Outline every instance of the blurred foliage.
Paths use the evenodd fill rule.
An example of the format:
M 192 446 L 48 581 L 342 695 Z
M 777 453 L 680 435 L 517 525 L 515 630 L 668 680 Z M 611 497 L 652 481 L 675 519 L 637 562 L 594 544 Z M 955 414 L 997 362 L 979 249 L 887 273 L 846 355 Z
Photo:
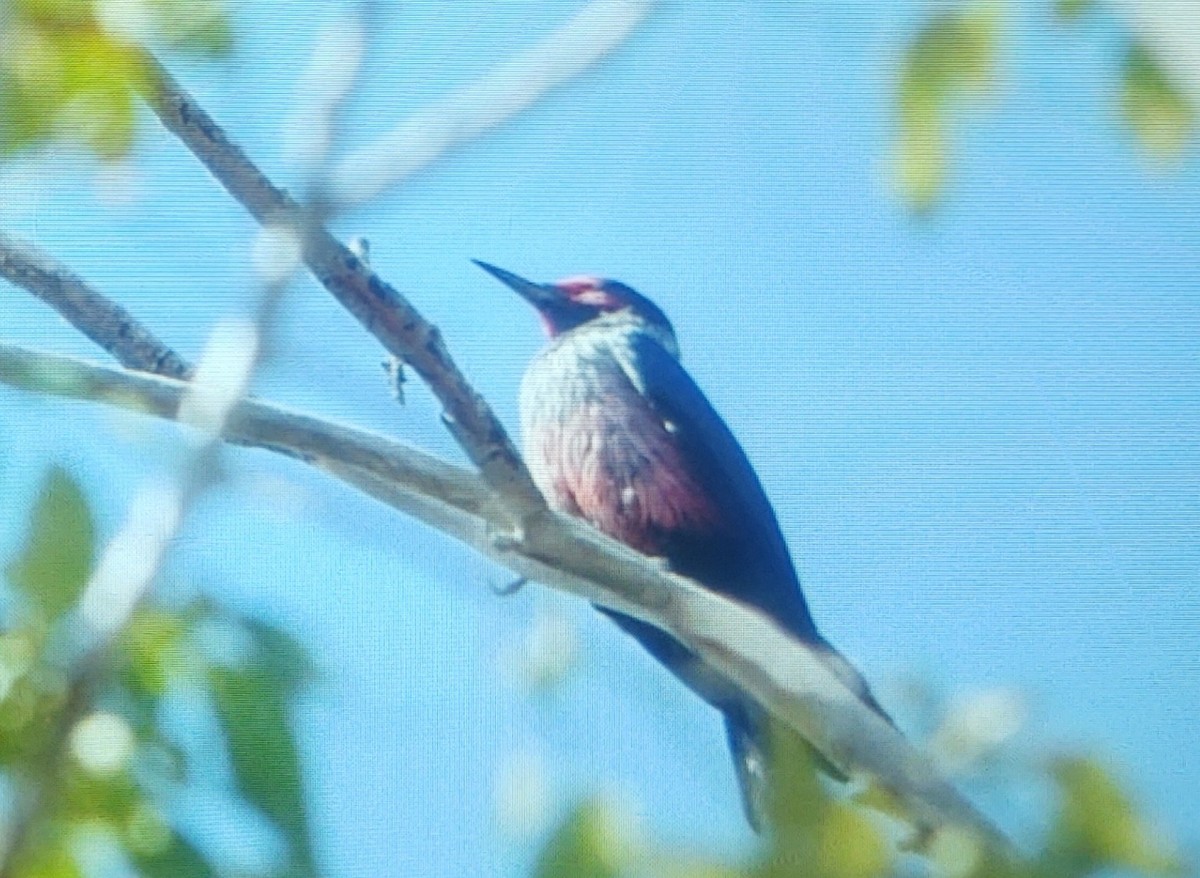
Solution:
M 1087 13 L 1094 4 L 1096 0 L 1055 0 L 1055 10 L 1059 17 L 1066 20 L 1070 20 L 1078 18 Z
M 1 813 L 15 839 L 0 872 L 13 878 L 72 878 L 93 875 L 113 853 L 138 873 L 153 878 L 197 878 L 228 873 L 228 867 L 210 857 L 213 841 L 183 835 L 177 804 L 184 797 L 216 809 L 237 796 L 259 811 L 278 835 L 284 854 L 264 875 L 268 878 L 315 875 L 301 766 L 290 714 L 298 694 L 312 673 L 304 650 L 283 632 L 198 598 L 176 605 L 158 599 L 142 606 L 110 648 L 81 665 L 73 634 L 79 620 L 69 611 L 84 589 L 95 550 L 93 520 L 82 491 L 66 471 L 55 468 L 44 479 L 23 544 L 6 568 L 3 632 L 0 636 L 0 786 L 11 792 L 11 804 Z M 223 739 L 195 741 L 171 724 L 166 704 L 183 702 L 214 717 Z M 190 755 L 200 746 L 208 753 L 224 750 L 233 769 L 236 790 L 214 790 L 211 779 L 192 776 Z
M 33 602 L 47 620 L 52 621 L 73 604 L 83 590 L 92 564 L 94 552 L 94 525 L 84 497 L 76 484 L 64 470 L 56 467 L 49 471 L 42 485 L 38 502 L 34 510 L 27 543 L 17 558 L 7 567 L 6 574 L 21 595 Z
M 624 873 L 623 865 L 627 864 L 626 843 L 616 828 L 612 805 L 601 800 L 595 799 L 584 802 L 572 809 L 544 846 L 533 873 L 536 878 L 617 878 Z
M 1176 878 L 1195 873 L 1194 865 L 1185 864 L 1170 841 L 1141 813 L 1110 771 L 1096 760 L 1069 754 L 1036 768 L 1022 781 L 1026 786 L 1049 785 L 1057 798 L 1043 837 L 1019 862 L 988 848 L 972 834 L 961 830 L 916 831 L 897 801 L 884 791 L 870 788 L 854 793 L 823 778 L 809 747 L 792 732 L 776 728 L 773 740 L 776 770 L 770 805 L 771 826 L 756 854 L 742 863 L 717 863 L 684 854 L 671 854 L 667 846 L 649 839 L 633 843 L 634 834 L 610 829 L 630 821 L 612 812 L 614 805 L 591 799 L 575 807 L 545 842 L 534 875 L 538 878 L 578 875 L 599 878 L 876 878 L 923 875 L 950 878 L 1102 878 L 1121 875 L 1148 878 Z
M 306 659 L 295 643 L 277 630 L 258 623 L 245 624 L 253 639 L 253 660 L 234 667 L 210 666 L 209 677 L 217 713 L 227 740 L 235 776 L 240 793 L 270 818 L 284 835 L 302 874 L 315 874 L 303 788 L 300 758 L 291 730 L 290 708 L 305 678 Z
M 1154 158 L 1166 161 L 1179 161 L 1194 132 L 1196 110 L 1145 46 L 1135 44 L 1128 51 L 1124 66 L 1120 102 L 1123 116 L 1145 150 Z
M 138 91 L 146 86 L 147 76 L 141 53 L 142 44 L 159 44 L 211 55 L 230 51 L 233 33 L 221 0 L 0 0 L 0 152 L 0 158 L 60 140 L 84 146 L 102 159 L 116 159 L 126 154 L 132 146 L 136 128 Z
M 983 3 L 969 2 L 938 11 L 929 18 L 908 45 L 900 68 L 897 99 L 898 128 L 893 150 L 893 183 L 899 195 L 913 208 L 924 213 L 936 205 L 944 191 L 950 152 L 950 126 L 964 99 L 986 95 L 994 82 L 1002 48 L 1001 17 L 1006 4 L 998 0 Z M 1162 66 L 1149 47 L 1131 38 L 1122 69 L 1116 72 L 1119 113 L 1147 155 L 1162 164 L 1181 160 L 1196 128 L 1196 106 Z M 1065 22 L 1078 21 L 1099 5 L 1095 0 L 1053 0 L 1054 13 Z
M 932 206 L 943 189 L 947 156 L 948 128 L 955 105 L 965 97 L 978 97 L 988 92 L 993 80 L 1001 21 L 999 6 L 994 2 L 941 12 L 928 22 L 910 46 L 902 62 L 899 86 L 899 130 L 894 163 L 894 180 L 901 194 L 915 207 L 923 210 Z

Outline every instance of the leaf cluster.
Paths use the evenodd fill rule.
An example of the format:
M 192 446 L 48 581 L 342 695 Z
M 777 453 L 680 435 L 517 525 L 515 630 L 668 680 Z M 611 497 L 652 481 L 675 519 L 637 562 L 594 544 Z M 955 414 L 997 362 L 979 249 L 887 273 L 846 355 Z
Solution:
M 131 149 L 136 131 L 138 92 L 149 83 L 139 43 L 157 43 L 210 55 L 227 53 L 232 47 L 232 29 L 221 0 L 131 0 L 103 3 L 92 0 L 0 0 L 0 158 L 58 141 L 83 146 L 102 159 L 119 159 Z
M 291 718 L 293 703 L 312 671 L 302 647 L 281 631 L 197 597 L 176 605 L 160 599 L 143 605 L 110 648 L 81 664 L 72 648 L 84 623 L 75 609 L 96 558 L 96 525 L 80 487 L 65 470 L 54 468 L 45 476 L 22 547 L 5 567 L 6 607 L 0 643 L 0 778 L 15 794 L 9 828 L 18 827 L 2 871 L 16 878 L 76 878 L 94 869 L 98 849 L 116 850 L 127 865 L 149 878 L 215 875 L 224 868 L 208 851 L 212 844 L 184 833 L 178 802 L 237 797 L 261 814 L 277 835 L 284 853 L 270 873 L 274 877 L 316 875 L 300 759 Z M 221 739 L 202 741 L 204 751 L 223 750 L 232 770 L 234 790 L 213 790 L 211 779 L 197 777 L 192 767 L 196 744 L 170 724 L 168 705 L 182 701 L 214 718 Z
M 771 825 L 760 851 L 743 863 L 724 863 L 679 853 L 664 853 L 665 845 L 635 838 L 612 803 L 596 797 L 579 803 L 544 842 L 534 874 L 538 878 L 660 876 L 664 878 L 885 878 L 902 875 L 944 876 L 948 878 L 1089 878 L 1112 875 L 1176 878 L 1191 872 L 1171 844 L 1142 813 L 1111 772 L 1095 759 L 1066 754 L 1043 763 L 1029 782 L 1051 785 L 1056 803 L 1045 821 L 1046 829 L 1035 850 L 1020 859 L 986 847 L 968 832 L 950 829 L 927 834 L 916 832 L 899 802 L 879 788 L 867 787 L 851 793 L 835 792 L 821 776 L 809 745 L 784 726 L 774 729 L 775 779 L 770 807 Z
M 952 126 L 963 107 L 993 93 L 1007 34 L 1003 24 L 1009 4 L 999 0 L 974 0 L 939 11 L 926 21 L 906 46 L 899 72 L 897 102 L 898 129 L 893 149 L 893 182 L 900 196 L 918 212 L 934 208 L 945 188 Z M 1197 108 L 1148 44 L 1129 36 L 1122 65 L 1113 73 L 1117 83 L 1114 104 L 1120 117 L 1146 155 L 1163 165 L 1180 161 L 1195 132 Z M 1053 12 L 1063 23 L 1078 23 L 1098 5 L 1094 0 L 1055 0 Z

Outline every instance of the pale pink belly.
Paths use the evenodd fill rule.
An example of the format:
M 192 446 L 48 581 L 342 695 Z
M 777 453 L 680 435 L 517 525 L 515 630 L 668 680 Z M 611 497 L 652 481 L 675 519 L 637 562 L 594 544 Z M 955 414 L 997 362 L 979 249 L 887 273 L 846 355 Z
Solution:
M 615 396 L 609 394 L 589 400 L 565 415 L 561 427 L 536 429 L 533 437 L 527 437 L 527 457 L 536 482 L 554 508 L 586 519 L 603 532 L 647 554 L 661 554 L 663 535 L 681 532 L 705 533 L 715 530 L 719 519 L 714 505 L 685 463 L 666 424 L 649 406 L 632 404 Z

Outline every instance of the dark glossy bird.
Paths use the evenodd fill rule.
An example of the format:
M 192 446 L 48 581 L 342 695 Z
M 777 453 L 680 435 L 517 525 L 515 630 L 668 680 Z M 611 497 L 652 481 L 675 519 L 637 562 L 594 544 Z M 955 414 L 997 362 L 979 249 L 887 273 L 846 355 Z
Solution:
M 682 365 L 675 333 L 663 310 L 620 281 L 579 275 L 550 284 L 535 283 L 484 262 L 475 263 L 521 295 L 538 311 L 550 341 L 528 367 L 521 386 L 520 403 L 524 453 L 535 482 L 553 509 L 582 518 L 603 532 L 648 555 L 667 559 L 671 570 L 765 612 L 793 635 L 817 648 L 830 668 L 871 708 L 886 718 L 860 674 L 817 631 L 772 507 L 757 476 L 736 438 Z M 755 703 L 727 684 L 670 635 L 626 615 L 604 611 L 666 667 L 722 712 L 748 820 L 758 830 L 765 814 L 770 767 L 765 714 Z

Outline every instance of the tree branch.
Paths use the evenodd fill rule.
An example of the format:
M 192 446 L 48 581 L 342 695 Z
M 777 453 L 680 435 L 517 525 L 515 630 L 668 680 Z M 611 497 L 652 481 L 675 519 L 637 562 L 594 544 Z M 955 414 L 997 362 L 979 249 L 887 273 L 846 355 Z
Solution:
M 124 308 L 97 292 L 67 268 L 33 246 L 0 232 L 0 276 L 25 289 L 52 307 L 82 333 L 109 353 L 124 366 L 177 378 L 189 377 L 190 368 L 178 355 L 135 320 Z
M 508 434 L 484 399 L 474 390 L 453 361 L 437 328 L 428 322 L 396 289 L 383 280 L 319 223 L 319 213 L 304 210 L 289 194 L 273 185 L 190 96 L 148 52 L 145 56 L 151 86 L 143 95 L 166 128 L 176 135 L 260 224 L 302 230 L 304 262 L 317 280 L 392 354 L 410 366 L 426 382 L 443 405 L 446 424 L 491 487 L 504 498 L 517 521 L 546 507 Z
M 233 407 L 225 429 L 229 439 L 285 453 L 319 467 L 372 496 L 435 527 L 522 575 L 666 630 L 807 739 L 830 762 L 849 773 L 869 775 L 907 804 L 916 820 L 933 828 L 953 825 L 971 830 L 996 851 L 1010 855 L 1011 845 L 902 735 L 868 708 L 828 670 L 820 655 L 758 612 L 675 574 L 579 521 L 550 511 L 526 519 L 524 533 L 511 537 L 505 512 L 478 477 L 394 440 L 287 411 L 264 402 L 244 400 Z M 44 393 L 103 402 L 172 419 L 188 385 L 184 382 L 90 365 L 73 359 L 0 344 L 0 382 Z

